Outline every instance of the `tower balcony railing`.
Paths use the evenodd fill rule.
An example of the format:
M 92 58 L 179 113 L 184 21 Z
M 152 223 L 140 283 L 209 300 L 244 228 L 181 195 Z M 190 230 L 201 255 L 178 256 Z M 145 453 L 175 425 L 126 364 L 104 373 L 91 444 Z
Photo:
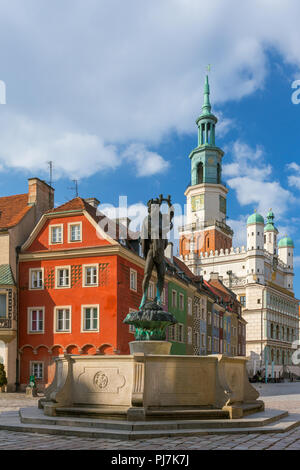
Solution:
M 226 232 L 231 235 L 233 235 L 233 231 L 232 230 L 225 222 L 219 221 L 215 219 L 211 219 L 204 222 L 197 222 L 180 226 L 178 228 L 179 232 L 186 231 L 195 231 L 202 230 L 208 227 L 212 226 L 216 226 L 222 229 Z
M 219 184 L 227 188 L 227 184 L 223 181 L 219 182 L 221 183 L 216 183 L 212 181 L 204 181 L 201 183 L 195 183 L 198 184 L 205 184 L 203 183 L 212 184 Z M 188 184 L 185 189 L 185 190 L 191 186 L 192 186 L 192 184 L 191 179 Z

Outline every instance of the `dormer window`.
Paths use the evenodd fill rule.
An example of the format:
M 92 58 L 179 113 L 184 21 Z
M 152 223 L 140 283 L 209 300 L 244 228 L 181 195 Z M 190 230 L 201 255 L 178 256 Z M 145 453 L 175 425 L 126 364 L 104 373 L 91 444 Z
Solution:
M 49 243 L 52 244 L 59 244 L 63 243 L 63 225 L 61 224 L 57 225 L 51 225 L 49 228 L 50 232 L 50 238 Z
M 76 222 L 78 223 L 72 223 L 68 224 L 69 232 L 69 242 L 81 242 L 82 240 L 82 225 L 81 221 L 80 223 Z

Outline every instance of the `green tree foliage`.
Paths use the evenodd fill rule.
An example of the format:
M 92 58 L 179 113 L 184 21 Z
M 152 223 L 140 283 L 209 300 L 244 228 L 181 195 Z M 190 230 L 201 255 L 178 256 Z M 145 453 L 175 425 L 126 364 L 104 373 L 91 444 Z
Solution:
M 6 373 L 4 367 L 4 365 L 2 364 L 0 364 L 0 387 L 4 387 L 2 386 L 7 385 L 7 380 Z

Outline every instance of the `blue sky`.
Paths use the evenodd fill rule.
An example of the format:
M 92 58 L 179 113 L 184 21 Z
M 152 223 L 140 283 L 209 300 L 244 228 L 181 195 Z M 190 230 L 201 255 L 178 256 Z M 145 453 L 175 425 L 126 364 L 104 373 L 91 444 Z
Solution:
M 0 1 L 0 78 L 7 86 L 7 105 L 0 105 L 0 192 L 2 196 L 27 191 L 27 178 L 35 176 L 48 180 L 47 161 L 53 160 L 56 204 L 60 204 L 74 196 L 72 179 L 79 178 L 79 195 L 85 197 L 96 196 L 102 202 L 118 206 L 120 194 L 128 196 L 128 205 L 145 204 L 148 199 L 161 193 L 172 195 L 173 202 L 185 204 L 184 191 L 190 179 L 189 153 L 196 146 L 197 136 L 195 121 L 201 111 L 203 87 L 206 63 L 212 64 L 210 79 L 212 111 L 220 118 L 216 133 L 216 142 L 225 152 L 223 163 L 223 177 L 230 189 L 228 200 L 229 223 L 235 231 L 235 246 L 245 243 L 245 221 L 255 208 L 264 216 L 272 206 L 281 235 L 288 233 L 295 242 L 296 270 L 295 285 L 296 295 L 300 298 L 300 218 L 299 213 L 300 171 L 299 144 L 300 106 L 291 102 L 293 80 L 300 80 L 300 5 L 298 0 L 243 0 L 211 0 L 207 4 L 194 0 L 154 0 L 150 2 L 135 0 L 85 0 L 54 0 Z

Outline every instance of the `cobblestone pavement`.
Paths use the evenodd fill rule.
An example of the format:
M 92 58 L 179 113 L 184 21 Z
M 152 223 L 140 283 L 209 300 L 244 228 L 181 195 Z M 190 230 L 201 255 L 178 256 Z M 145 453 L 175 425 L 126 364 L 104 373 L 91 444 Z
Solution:
M 117 450 L 168 450 L 243 450 L 300 450 L 300 426 L 286 433 L 262 434 L 237 434 L 196 436 L 192 437 L 161 438 L 135 441 L 126 441 L 120 440 L 87 438 L 67 436 L 57 436 L 15 432 L 0 430 L 0 450 L 98 450 L 102 449 Z M 263 384 L 257 387 L 262 398 L 265 402 L 267 408 L 275 408 L 289 411 L 290 414 L 300 414 L 300 382 L 293 383 L 271 384 Z M 33 406 L 39 398 L 28 398 L 23 394 L 1 393 L 0 398 L 0 413 L 10 411 L 16 411 L 21 407 Z

